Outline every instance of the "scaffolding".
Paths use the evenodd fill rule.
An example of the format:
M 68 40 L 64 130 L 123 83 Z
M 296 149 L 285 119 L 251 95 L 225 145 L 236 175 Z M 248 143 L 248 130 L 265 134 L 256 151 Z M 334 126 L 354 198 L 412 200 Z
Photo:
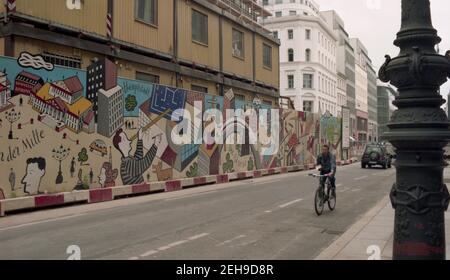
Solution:
M 264 29 L 258 22 L 258 18 L 268 17 L 272 15 L 271 13 L 258 4 L 256 0 L 207 0 L 212 3 L 218 6 L 225 10 L 231 14 L 243 20 L 247 23 Z M 268 30 L 267 33 L 271 33 Z

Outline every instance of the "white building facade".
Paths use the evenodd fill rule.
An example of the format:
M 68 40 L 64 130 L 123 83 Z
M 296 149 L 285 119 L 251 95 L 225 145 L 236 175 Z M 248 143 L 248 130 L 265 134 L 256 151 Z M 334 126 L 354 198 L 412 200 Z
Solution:
M 291 98 L 296 110 L 317 113 L 324 113 L 328 111 L 334 116 L 340 116 L 340 103 L 344 104 L 345 97 L 342 91 L 338 92 L 337 63 L 337 36 L 332 26 L 319 11 L 319 7 L 314 1 L 298 0 L 264 0 L 259 2 L 274 15 L 272 17 L 261 19 L 261 23 L 268 29 L 281 41 L 280 52 L 280 96 Z
M 365 145 L 367 144 L 369 140 L 368 133 L 369 127 L 368 123 L 369 119 L 369 107 L 368 103 L 369 97 L 369 91 L 368 84 L 369 86 L 368 68 L 372 66 L 368 63 L 369 59 L 367 54 L 367 50 L 360 40 L 356 38 L 352 38 L 350 41 L 353 48 L 355 52 L 355 77 L 356 99 L 357 130 L 357 140 L 359 145 L 359 149 L 363 150 Z

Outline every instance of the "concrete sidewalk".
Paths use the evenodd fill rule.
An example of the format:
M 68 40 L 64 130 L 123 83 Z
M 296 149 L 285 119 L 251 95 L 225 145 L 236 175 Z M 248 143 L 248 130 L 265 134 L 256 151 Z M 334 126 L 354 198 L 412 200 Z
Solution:
M 389 195 L 388 195 L 368 212 L 348 230 L 317 257 L 316 260 L 370 260 L 374 258 L 378 260 L 392 260 L 393 242 L 394 220 L 395 213 L 390 202 Z M 447 258 L 450 259 L 450 214 L 446 213 L 445 223 L 446 225 Z M 450 184 L 450 168 L 444 169 L 444 182 Z

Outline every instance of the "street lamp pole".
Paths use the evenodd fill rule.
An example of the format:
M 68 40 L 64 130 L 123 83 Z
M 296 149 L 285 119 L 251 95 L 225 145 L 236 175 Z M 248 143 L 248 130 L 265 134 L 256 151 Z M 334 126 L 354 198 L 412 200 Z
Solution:
M 441 107 L 445 102 L 439 93 L 440 86 L 445 83 L 450 75 L 450 57 L 437 54 L 435 47 L 441 40 L 432 26 L 430 4 L 430 0 L 402 0 L 402 25 L 394 44 L 401 49 L 400 54 L 395 58 L 386 57 L 386 63 L 380 68 L 379 77 L 384 82 L 389 82 L 398 88 L 399 94 L 394 103 L 398 108 L 388 125 L 390 131 L 385 134 L 385 139 L 396 147 L 398 157 L 396 162 L 397 176 L 391 194 L 391 199 L 395 212 L 393 259 L 397 260 L 410 259 L 421 259 L 442 260 L 446 258 L 444 212 L 448 209 L 450 195 L 443 181 L 444 157 L 443 149 L 450 139 L 450 122 Z

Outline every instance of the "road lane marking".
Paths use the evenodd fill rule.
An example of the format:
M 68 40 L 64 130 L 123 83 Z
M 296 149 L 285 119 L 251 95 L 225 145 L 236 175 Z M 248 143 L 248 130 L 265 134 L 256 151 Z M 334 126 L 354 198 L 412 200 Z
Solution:
M 82 213 L 78 214 L 75 214 L 67 216 L 49 219 L 35 222 L 32 222 L 24 224 L 2 228 L 1 227 L 0 232 L 3 231 L 9 230 L 16 229 L 29 226 L 38 225 L 40 224 L 53 222 L 67 220 L 73 218 L 75 218 L 88 215 L 88 213 Z
M 277 182 L 280 182 L 280 179 L 279 178 L 277 179 L 266 181 L 256 183 L 252 184 L 255 186 L 269 184 Z
M 338 187 L 342 187 L 344 185 L 342 184 L 338 184 L 336 185 L 337 189 Z
M 168 247 L 175 247 L 183 244 L 188 242 L 188 240 L 180 240 L 182 241 L 175 242 L 173 243 L 168 245 Z
M 303 201 L 303 199 L 298 199 L 293 201 L 292 201 L 285 204 L 279 206 L 279 208 L 285 208 L 296 203 Z
M 241 239 L 246 237 L 246 235 L 241 235 L 239 236 L 238 236 L 229 240 L 227 240 L 223 242 L 216 245 L 217 246 L 222 246 L 233 242 L 234 241 Z
M 173 247 L 168 246 L 164 246 L 157 249 L 159 251 L 164 251 L 169 249 Z
M 362 190 L 360 188 L 356 188 L 356 189 L 351 190 L 351 192 L 358 192 Z
M 206 236 L 211 235 L 208 233 L 203 233 L 195 236 L 193 236 L 187 239 L 191 241 L 199 239 Z
M 356 181 L 362 180 L 368 178 L 367 174 L 366 176 L 359 177 L 354 179 Z
M 146 257 L 153 255 L 159 252 L 157 251 L 159 250 L 153 250 L 149 251 L 139 256 L 143 258 Z M 137 259 L 139 259 L 138 257 Z
M 272 213 L 272 211 L 268 210 L 266 211 L 264 212 L 266 213 Z
M 181 245 L 201 238 L 206 236 L 211 235 L 208 233 L 204 233 L 197 235 L 187 238 L 188 239 L 178 241 L 165 246 L 163 246 L 155 250 L 151 250 L 147 252 L 140 255 L 141 258 L 150 257 L 148 256 L 154 255 L 160 252 L 162 252 Z M 139 257 L 132 257 L 128 259 L 131 260 L 139 260 Z
M 132 257 L 127 260 L 132 260 L 130 261 L 135 260 L 139 260 L 139 258 L 137 257 Z

